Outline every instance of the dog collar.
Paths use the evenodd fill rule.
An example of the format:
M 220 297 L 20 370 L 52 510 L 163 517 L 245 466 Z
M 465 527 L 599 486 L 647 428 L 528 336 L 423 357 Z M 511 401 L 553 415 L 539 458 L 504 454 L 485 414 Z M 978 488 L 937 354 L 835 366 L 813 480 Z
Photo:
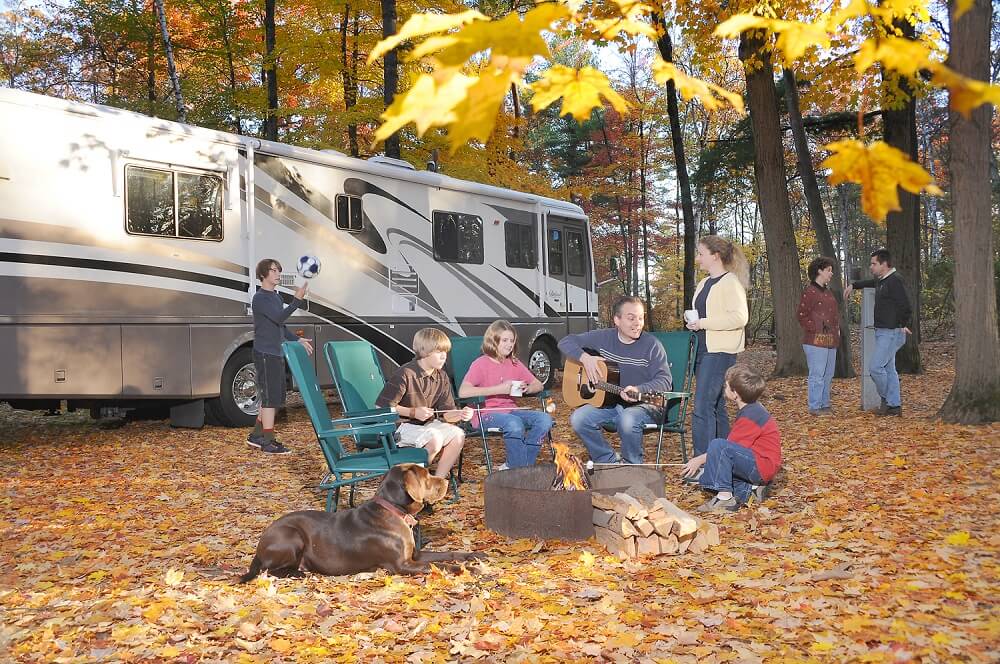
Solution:
M 378 504 L 390 512 L 401 518 L 406 525 L 411 528 L 417 524 L 416 520 L 412 515 L 405 512 L 398 507 L 390 503 L 384 499 L 376 495 L 373 500 Z

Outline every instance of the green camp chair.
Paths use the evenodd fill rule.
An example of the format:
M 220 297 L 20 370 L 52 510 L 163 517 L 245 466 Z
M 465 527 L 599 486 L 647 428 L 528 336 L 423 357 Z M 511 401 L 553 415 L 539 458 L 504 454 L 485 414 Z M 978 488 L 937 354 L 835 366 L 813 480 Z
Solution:
M 689 331 L 675 331 L 671 332 L 651 332 L 664 347 L 671 372 L 675 391 L 669 393 L 663 422 L 646 424 L 643 433 L 658 432 L 656 463 L 660 463 L 664 433 L 675 433 L 679 435 L 679 446 L 683 461 L 687 463 L 688 457 L 685 441 L 687 412 L 691 386 L 693 381 L 697 339 L 696 334 Z M 617 430 L 614 422 L 607 422 L 601 427 L 612 433 Z
M 385 380 L 381 365 L 371 344 L 361 340 L 349 341 L 329 341 L 324 344 L 324 356 L 338 392 L 345 416 L 362 417 L 378 413 L 391 412 L 398 418 L 392 409 L 375 407 L 376 401 L 385 384 Z M 402 450 L 410 448 L 396 448 L 394 427 L 388 435 L 382 432 L 362 432 L 355 436 L 356 445 L 361 449 L 384 447 L 395 450 Z M 453 502 L 460 497 L 454 471 L 450 477 L 453 493 Z
M 286 360 L 300 392 L 330 472 L 319 485 L 318 489 L 327 491 L 326 511 L 336 511 L 341 486 L 349 486 L 351 493 L 349 503 L 353 506 L 356 483 L 381 477 L 393 466 L 404 463 L 416 463 L 427 467 L 428 459 L 425 450 L 412 448 L 394 448 L 387 444 L 396 428 L 397 414 L 389 409 L 332 420 L 310 359 L 304 347 L 297 342 L 284 342 L 282 346 Z M 380 448 L 349 455 L 340 443 L 340 437 L 373 436 L 382 441 Z
M 467 405 L 476 410 L 478 415 L 486 400 L 486 397 L 476 397 L 462 398 L 458 397 L 458 391 L 471 365 L 482 353 L 483 336 L 475 337 L 450 337 L 451 344 L 450 361 L 452 372 L 451 376 L 456 400 L 460 405 Z M 480 436 L 483 446 L 487 473 L 491 473 L 493 469 L 492 458 L 487 439 L 491 436 L 502 436 L 502 431 L 499 427 L 473 428 L 469 425 L 471 434 Z M 545 399 L 550 395 L 546 389 L 536 395 L 541 399 L 544 407 Z

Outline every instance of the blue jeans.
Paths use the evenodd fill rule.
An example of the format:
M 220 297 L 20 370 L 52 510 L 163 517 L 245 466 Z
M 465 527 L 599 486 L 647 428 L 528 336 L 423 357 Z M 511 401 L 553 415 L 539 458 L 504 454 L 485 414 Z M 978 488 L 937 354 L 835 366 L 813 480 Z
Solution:
M 534 464 L 541 447 L 541 443 L 553 426 L 553 419 L 548 413 L 532 410 L 520 410 L 507 413 L 495 412 L 481 414 L 480 426 L 485 429 L 498 428 L 502 430 L 506 451 L 506 464 L 511 468 L 529 466 Z
M 692 435 L 695 457 L 706 452 L 710 441 L 716 438 L 725 438 L 730 430 L 724 394 L 725 372 L 736 363 L 736 354 L 722 353 L 710 353 L 699 349 L 696 359 L 696 389 L 694 397 L 694 410 L 692 416 Z
M 803 349 L 808 363 L 808 407 L 811 411 L 830 407 L 831 402 L 830 395 L 832 379 L 834 374 L 837 349 L 803 344 Z
M 614 422 L 621 441 L 621 456 L 626 463 L 643 463 L 643 432 L 646 424 L 655 424 L 659 422 L 658 416 L 655 410 L 644 406 L 631 406 L 627 408 L 618 405 L 613 408 L 598 408 L 588 404 L 575 410 L 570 417 L 570 423 L 575 433 L 580 437 L 587 449 L 590 457 L 596 463 L 615 463 L 620 459 L 602 433 L 601 427 L 604 423 Z
M 765 484 L 759 473 L 753 453 L 750 449 L 725 439 L 718 438 L 712 440 L 708 446 L 706 462 L 699 483 L 702 488 L 719 492 L 731 492 L 741 504 L 746 503 L 750 495 L 753 485 Z
M 869 373 L 881 398 L 885 400 L 888 406 L 897 407 L 901 405 L 901 399 L 899 377 L 895 367 L 895 359 L 896 353 L 905 343 L 906 335 L 902 328 L 889 329 L 885 328 L 875 328 L 874 332 L 875 340 L 875 346 L 869 367 Z

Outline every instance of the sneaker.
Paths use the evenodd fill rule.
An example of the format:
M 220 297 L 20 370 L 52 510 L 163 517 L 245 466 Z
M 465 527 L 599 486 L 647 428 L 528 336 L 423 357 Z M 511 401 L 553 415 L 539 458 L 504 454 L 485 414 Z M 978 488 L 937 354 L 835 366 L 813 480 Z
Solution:
M 721 500 L 714 496 L 704 504 L 696 508 L 698 512 L 707 513 L 713 513 L 736 512 L 740 507 L 739 503 L 735 497 L 731 497 L 726 500 Z
M 832 407 L 828 406 L 820 409 L 818 410 L 824 415 L 832 415 L 833 413 Z
M 682 482 L 688 484 L 695 485 L 699 484 L 704 471 L 704 465 L 692 476 L 682 478 Z
M 770 484 L 763 485 L 751 485 L 751 495 L 755 504 L 760 504 L 765 500 L 766 500 L 770 492 Z
M 506 462 L 498 466 L 494 467 L 493 471 L 502 471 L 509 470 L 509 466 Z
M 808 413 L 812 416 L 819 417 L 824 416 L 828 413 L 821 408 L 819 409 L 809 409 Z
M 882 410 L 876 411 L 876 415 L 881 417 L 890 416 L 901 416 L 902 412 L 901 410 L 901 406 L 887 406 Z
M 270 441 L 263 441 L 260 448 L 262 452 L 273 455 L 286 455 L 292 453 L 289 449 L 276 440 Z
M 247 438 L 246 442 L 249 447 L 256 449 L 261 449 L 264 439 L 262 435 L 254 435 L 252 432 Z

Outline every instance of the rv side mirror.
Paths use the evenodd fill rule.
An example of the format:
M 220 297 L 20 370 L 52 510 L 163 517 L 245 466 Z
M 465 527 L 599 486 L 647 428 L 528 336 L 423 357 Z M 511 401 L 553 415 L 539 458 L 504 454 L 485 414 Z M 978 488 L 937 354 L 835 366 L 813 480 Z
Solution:
M 619 263 L 617 257 L 611 257 L 609 260 L 609 268 L 611 276 L 616 277 L 619 275 Z

